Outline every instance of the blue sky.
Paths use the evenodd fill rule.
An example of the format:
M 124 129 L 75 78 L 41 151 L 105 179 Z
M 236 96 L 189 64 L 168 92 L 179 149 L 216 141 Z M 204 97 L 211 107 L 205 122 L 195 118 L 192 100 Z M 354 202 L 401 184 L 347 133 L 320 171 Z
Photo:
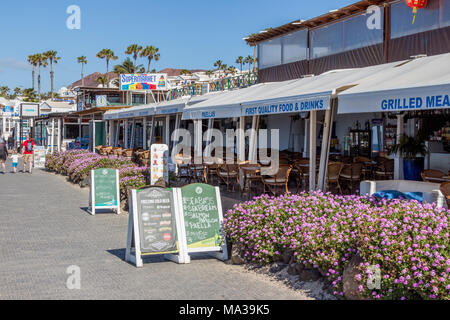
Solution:
M 120 59 L 112 64 L 116 64 L 126 58 L 124 51 L 129 44 L 137 43 L 143 46 L 154 45 L 160 49 L 161 57 L 160 61 L 151 65 L 158 70 L 165 68 L 212 69 L 215 61 L 219 59 L 229 65 L 233 64 L 237 56 L 253 54 L 253 50 L 241 39 L 250 34 L 271 27 L 275 27 L 297 19 L 308 19 L 350 4 L 357 0 L 322 0 L 318 1 L 294 0 L 230 0 L 226 1 L 210 0 L 137 1 L 99 0 L 23 0 L 21 1 L 2 1 L 2 14 L 0 20 L 0 85 L 27 88 L 31 87 L 31 68 L 26 61 L 28 55 L 54 49 L 62 59 L 55 67 L 55 86 L 56 90 L 79 79 L 81 67 L 76 61 L 77 56 L 85 55 L 89 59 L 84 74 L 89 74 L 96 71 L 106 72 L 106 62 L 95 57 L 96 53 L 105 48 L 111 48 Z M 66 26 L 66 21 L 69 16 L 65 11 L 69 5 L 78 5 L 81 9 L 81 30 L 69 30 Z M 50 91 L 49 69 L 43 69 L 42 74 L 42 91 Z M 141 58 L 140 63 L 146 62 Z

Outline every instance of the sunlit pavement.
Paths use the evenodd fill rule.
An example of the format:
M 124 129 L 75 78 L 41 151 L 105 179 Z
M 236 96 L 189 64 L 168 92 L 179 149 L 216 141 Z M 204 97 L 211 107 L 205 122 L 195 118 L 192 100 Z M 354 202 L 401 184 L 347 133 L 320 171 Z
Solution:
M 64 177 L 34 169 L 33 174 L 23 173 L 12 174 L 10 165 L 6 174 L 0 174 L 0 299 L 197 299 L 201 300 L 216 299 L 300 299 L 309 298 L 299 291 L 294 291 L 281 283 L 268 281 L 263 276 L 245 272 L 242 267 L 230 265 L 210 258 L 195 259 L 188 265 L 180 265 L 153 257 L 140 270 L 124 261 L 128 215 L 100 214 L 94 217 L 90 215 L 84 210 L 88 203 L 88 189 L 82 189 L 66 181 Z M 66 269 L 73 264 L 81 269 L 81 289 L 68 290 L 66 283 L 69 276 Z M 23 170 L 20 163 L 19 170 Z

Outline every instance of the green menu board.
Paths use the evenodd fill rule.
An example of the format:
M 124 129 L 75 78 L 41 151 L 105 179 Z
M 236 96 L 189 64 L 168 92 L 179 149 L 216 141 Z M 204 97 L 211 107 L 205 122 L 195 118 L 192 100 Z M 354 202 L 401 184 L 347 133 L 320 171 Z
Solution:
M 114 207 L 118 206 L 118 201 L 117 197 L 118 193 L 117 176 L 117 169 L 110 169 L 104 168 L 102 169 L 98 169 L 93 171 L 93 182 L 94 188 L 93 192 L 94 200 L 95 207 Z
M 221 224 L 219 210 L 220 208 L 217 197 L 216 188 L 212 186 L 204 184 L 192 184 L 181 188 L 182 203 L 185 223 L 185 230 L 188 249 L 213 248 L 220 247 L 222 242 L 221 237 Z

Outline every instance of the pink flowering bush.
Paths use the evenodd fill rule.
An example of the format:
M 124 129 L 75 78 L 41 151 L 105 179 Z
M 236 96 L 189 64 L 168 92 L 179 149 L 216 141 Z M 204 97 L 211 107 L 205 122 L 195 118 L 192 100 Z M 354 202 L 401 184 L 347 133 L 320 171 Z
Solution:
M 397 200 L 387 202 L 359 196 L 341 196 L 317 192 L 277 197 L 261 196 L 249 202 L 238 204 L 226 214 L 224 224 L 229 239 L 238 246 L 242 255 L 248 262 L 269 263 L 281 256 L 286 250 L 292 250 L 296 261 L 307 268 L 314 268 L 331 281 L 336 295 L 343 296 L 343 271 L 353 257 L 358 256 L 365 262 L 358 266 L 359 273 L 355 280 L 359 282 L 361 295 L 366 297 L 380 299 L 450 299 L 449 277 L 450 269 L 448 218 L 450 211 L 431 205 Z M 381 273 L 381 290 L 369 290 L 366 284 L 373 266 L 377 266 Z
M 90 171 L 100 168 L 110 168 L 119 169 L 121 193 L 126 198 L 126 187 L 140 188 L 146 185 L 149 178 L 148 168 L 144 167 L 138 167 L 131 161 L 122 157 L 110 156 L 103 156 L 83 150 L 71 150 L 63 152 L 56 152 L 47 156 L 46 161 L 46 166 L 47 170 L 63 174 L 68 176 L 69 180 L 76 183 L 84 179 L 89 175 Z

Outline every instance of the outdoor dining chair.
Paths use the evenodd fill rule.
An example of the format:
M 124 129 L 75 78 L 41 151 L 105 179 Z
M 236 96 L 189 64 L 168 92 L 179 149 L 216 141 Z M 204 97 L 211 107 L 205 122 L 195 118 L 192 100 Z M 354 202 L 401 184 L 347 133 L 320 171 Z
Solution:
M 449 208 L 450 210 L 450 182 L 445 182 L 440 185 L 440 189 L 446 200 L 448 210 Z
M 190 161 L 191 157 L 189 156 L 185 157 L 184 158 L 182 154 L 179 154 L 175 155 L 175 160 L 177 167 L 177 178 L 180 179 L 185 179 L 190 181 L 191 179 L 190 172 L 189 167 L 190 169 Z
M 309 159 L 301 159 L 296 161 L 295 160 L 292 171 L 297 179 L 297 186 L 296 193 L 298 193 L 300 189 L 300 188 L 304 188 L 306 190 L 309 184 Z
M 234 193 L 235 189 L 235 186 L 236 182 L 239 186 L 239 166 L 236 164 L 224 164 L 219 166 L 218 167 L 218 173 L 219 183 L 224 183 L 227 187 L 227 191 L 229 191 L 230 184 L 232 186 L 232 190 Z
M 343 193 L 339 182 L 339 178 L 344 165 L 342 162 L 331 162 L 328 164 L 327 177 L 327 189 L 328 191 L 331 183 L 336 184 L 338 189 L 341 195 Z
M 394 159 L 387 159 L 383 161 L 382 160 L 381 164 L 378 164 L 376 169 L 375 170 L 375 177 L 377 177 L 381 179 L 381 180 L 385 180 L 394 179 Z
M 281 189 L 284 187 L 287 194 L 289 193 L 288 187 L 289 177 L 290 173 L 292 169 L 292 165 L 280 165 L 278 171 L 275 175 L 269 176 L 263 176 L 262 179 L 264 187 L 264 194 L 266 191 L 266 186 L 268 190 L 268 191 L 274 195 L 275 197 L 277 194 L 276 190 L 279 188 Z
M 252 190 L 257 190 L 258 186 L 262 184 L 261 175 L 261 165 L 259 164 L 251 164 L 246 161 L 247 163 L 240 164 L 239 167 L 240 171 L 242 171 L 242 176 L 244 180 L 243 183 L 241 190 L 241 193 L 248 191 L 248 194 L 250 198 L 252 194 Z
M 349 185 L 350 194 L 351 193 L 353 193 L 353 187 L 355 183 L 355 182 L 359 184 L 361 180 L 362 167 L 362 163 L 353 163 L 351 164 L 344 165 L 344 166 L 340 174 L 340 175 L 339 179 Z
M 422 171 L 421 176 L 424 182 L 435 182 L 437 181 L 432 179 L 434 178 L 438 178 L 437 179 L 441 178 L 445 176 L 445 173 L 439 170 L 432 169 L 426 170 Z

